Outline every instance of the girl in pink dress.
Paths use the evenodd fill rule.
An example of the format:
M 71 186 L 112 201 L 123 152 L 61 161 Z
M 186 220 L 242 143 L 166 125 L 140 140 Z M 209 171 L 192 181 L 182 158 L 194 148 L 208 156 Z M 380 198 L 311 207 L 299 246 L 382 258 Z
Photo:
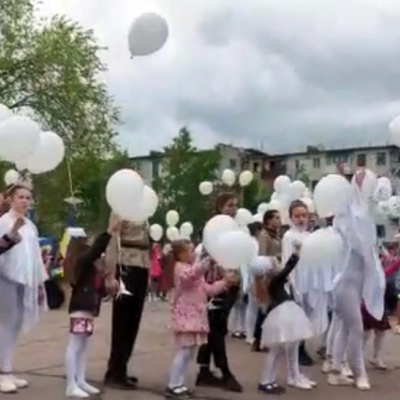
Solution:
M 194 263 L 195 256 L 192 242 L 180 240 L 172 243 L 171 256 L 174 260 L 172 274 L 174 290 L 171 297 L 172 309 L 172 326 L 176 347 L 175 355 L 170 372 L 169 383 L 166 390 L 166 396 L 175 398 L 188 397 L 193 393 L 184 385 L 186 372 L 198 346 L 206 342 L 209 329 L 207 310 L 208 297 L 217 295 L 238 280 L 232 275 L 228 274 L 222 279 L 212 284 L 207 284 L 204 279 L 204 275 L 210 265 L 209 259 L 205 259 L 201 262 Z
M 157 301 L 160 297 L 160 287 L 162 275 L 162 268 L 161 264 L 162 252 L 161 247 L 159 243 L 153 243 L 151 250 L 151 254 L 150 277 L 150 284 L 149 301 Z

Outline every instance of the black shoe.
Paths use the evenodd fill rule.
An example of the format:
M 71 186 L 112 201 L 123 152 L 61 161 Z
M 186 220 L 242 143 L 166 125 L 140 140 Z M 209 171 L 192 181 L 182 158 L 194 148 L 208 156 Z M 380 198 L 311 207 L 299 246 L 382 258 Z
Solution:
M 137 377 L 135 376 L 128 376 L 127 379 L 128 380 L 134 384 L 137 385 L 139 381 Z
M 129 377 L 118 378 L 106 376 L 104 380 L 105 387 L 106 386 L 114 389 L 127 391 L 136 390 L 137 388 L 137 381 L 136 383 L 131 379 L 127 378 Z
M 260 384 L 258 387 L 258 391 L 264 394 L 278 395 L 283 394 L 286 392 L 286 389 L 275 382 L 268 384 Z
M 171 388 L 167 387 L 165 391 L 165 397 L 168 398 L 188 398 L 192 396 L 193 395 L 193 391 L 188 389 L 184 386 L 179 386 L 181 387 L 177 387 Z
M 256 340 L 255 339 L 252 345 L 251 350 L 254 352 L 261 352 L 260 341 Z
M 197 376 L 196 381 L 196 386 L 213 387 L 220 387 L 222 384 L 222 380 L 213 374 L 210 370 L 204 369 L 200 369 L 200 371 Z
M 241 385 L 233 375 L 229 375 L 231 376 L 224 377 L 222 380 L 222 388 L 223 388 L 228 391 L 232 392 L 236 392 L 238 393 L 243 391 L 242 385 Z

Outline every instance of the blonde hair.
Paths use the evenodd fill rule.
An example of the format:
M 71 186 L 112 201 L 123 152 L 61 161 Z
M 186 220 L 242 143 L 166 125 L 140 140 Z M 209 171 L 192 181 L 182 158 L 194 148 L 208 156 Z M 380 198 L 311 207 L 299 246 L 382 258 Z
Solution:
M 273 259 L 273 268 L 264 274 L 260 276 L 256 276 L 254 280 L 254 295 L 257 301 L 262 304 L 267 305 L 271 303 L 271 299 L 268 288 L 271 280 L 281 268 L 281 265 L 275 256 Z

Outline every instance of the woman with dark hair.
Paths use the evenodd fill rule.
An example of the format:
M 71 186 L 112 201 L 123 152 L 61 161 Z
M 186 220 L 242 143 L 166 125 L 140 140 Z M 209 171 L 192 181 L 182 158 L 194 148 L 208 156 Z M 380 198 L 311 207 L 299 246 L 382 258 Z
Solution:
M 261 233 L 259 236 L 259 255 L 264 256 L 268 256 L 280 258 L 281 256 L 281 242 L 282 238 L 281 233 L 281 227 L 282 227 L 280 215 L 278 210 L 267 210 L 263 217 L 263 228 Z M 260 344 L 262 332 L 262 325 L 266 317 L 265 310 L 266 305 L 262 305 L 258 311 L 254 331 L 254 339 L 252 347 L 252 351 L 261 351 Z
M 229 391 L 238 392 L 242 392 L 242 387 L 230 370 L 228 362 L 226 346 L 226 336 L 228 332 L 228 321 L 229 315 L 238 295 L 239 290 L 239 286 L 231 286 L 229 290 L 211 299 L 208 314 L 210 329 L 208 336 L 208 342 L 200 347 L 197 358 L 197 362 L 200 366 L 200 370 L 197 376 L 196 386 L 212 386 L 222 387 Z M 221 193 L 216 200 L 216 214 L 223 214 L 234 217 L 237 209 L 237 201 L 234 195 L 230 193 Z M 224 274 L 223 270 L 213 261 L 212 265 L 206 274 L 205 279 L 210 284 L 220 279 Z M 213 357 L 215 365 L 222 373 L 222 379 L 216 377 L 210 370 L 211 357 Z M 203 252 L 202 258 L 206 256 L 206 252 Z

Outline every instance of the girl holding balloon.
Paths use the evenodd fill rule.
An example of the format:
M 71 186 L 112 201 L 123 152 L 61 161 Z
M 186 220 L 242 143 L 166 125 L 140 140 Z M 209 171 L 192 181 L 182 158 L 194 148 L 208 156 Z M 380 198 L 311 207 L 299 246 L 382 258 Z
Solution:
M 204 345 L 207 341 L 207 335 L 209 331 L 209 325 L 207 313 L 208 296 L 213 296 L 225 291 L 231 284 L 237 284 L 236 277 L 227 275 L 222 279 L 218 280 L 208 285 L 204 278 L 204 274 L 210 267 L 210 260 L 207 256 L 202 261 L 195 263 L 195 256 L 193 244 L 185 239 L 172 242 L 171 261 L 172 270 L 167 271 L 174 290 L 172 294 L 172 325 L 176 346 L 176 351 L 170 373 L 170 377 L 165 396 L 174 398 L 187 397 L 192 393 L 184 384 L 186 372 L 197 346 Z

